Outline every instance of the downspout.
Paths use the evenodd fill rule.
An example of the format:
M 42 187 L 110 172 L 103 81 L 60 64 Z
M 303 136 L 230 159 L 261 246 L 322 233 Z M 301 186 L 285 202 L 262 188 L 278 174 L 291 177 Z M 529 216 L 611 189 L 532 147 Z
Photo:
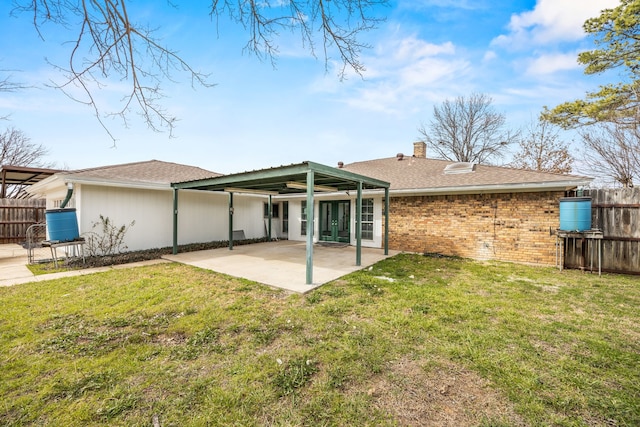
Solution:
M 67 193 L 64 200 L 63 201 L 60 206 L 60 209 L 64 209 L 70 200 L 72 196 L 74 187 L 73 188 L 73 183 L 69 182 L 68 184 L 67 182 Z

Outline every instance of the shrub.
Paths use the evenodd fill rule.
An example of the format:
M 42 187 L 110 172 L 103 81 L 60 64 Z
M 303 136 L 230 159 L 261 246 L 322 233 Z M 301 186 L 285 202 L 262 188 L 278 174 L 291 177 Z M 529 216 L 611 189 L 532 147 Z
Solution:
M 92 223 L 92 230 L 98 230 L 84 233 L 86 244 L 86 248 L 88 256 L 106 256 L 119 254 L 124 252 L 127 248 L 124 242 L 125 236 L 130 227 L 136 225 L 134 220 L 128 225 L 117 226 L 107 217 L 100 215 L 98 221 Z

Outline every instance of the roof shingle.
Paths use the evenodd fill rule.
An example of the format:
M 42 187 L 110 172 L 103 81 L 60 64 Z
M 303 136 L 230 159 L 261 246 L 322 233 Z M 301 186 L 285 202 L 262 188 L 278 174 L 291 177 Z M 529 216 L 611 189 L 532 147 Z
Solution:
M 193 166 L 155 160 L 115 165 L 114 165 L 71 171 L 64 174 L 70 177 L 111 181 L 125 181 L 145 183 L 166 184 L 177 182 L 216 177 L 221 175 L 221 174 Z
M 345 170 L 390 182 L 390 190 L 399 190 L 451 188 L 458 188 L 482 186 L 492 186 L 527 185 L 531 187 L 574 182 L 576 186 L 583 185 L 592 179 L 586 177 L 542 172 L 530 171 L 498 166 L 477 165 L 474 171 L 467 173 L 445 174 L 444 168 L 456 162 L 418 157 L 412 157 L 404 156 L 401 161 L 396 157 L 351 163 L 343 166 Z

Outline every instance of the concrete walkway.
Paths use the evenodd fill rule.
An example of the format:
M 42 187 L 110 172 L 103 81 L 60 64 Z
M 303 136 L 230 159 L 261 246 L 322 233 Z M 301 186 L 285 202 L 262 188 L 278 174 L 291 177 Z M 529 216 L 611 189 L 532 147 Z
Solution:
M 166 260 L 153 260 L 112 266 L 108 267 L 90 268 L 79 270 L 39 275 L 34 275 L 26 266 L 28 263 L 27 251 L 19 245 L 15 244 L 0 244 L 0 286 L 10 286 L 24 283 L 35 282 L 39 282 L 61 278 L 79 276 L 107 271 L 114 269 L 129 268 L 138 266 L 149 265 L 166 262 Z
M 9 281 L 19 281 L 24 280 L 29 281 L 33 281 L 34 276 L 26 266 L 28 262 L 27 251 L 21 246 L 17 244 L 0 244 L 0 285 L 10 285 Z
M 313 284 L 306 285 L 306 243 L 297 241 L 278 241 L 237 246 L 232 250 L 223 248 L 163 256 L 165 259 L 216 271 L 236 277 L 243 278 L 291 291 L 305 293 L 321 285 L 350 273 L 367 267 L 399 252 L 390 250 L 386 257 L 382 249 L 361 248 L 361 266 L 356 266 L 356 248 L 352 246 L 344 246 L 328 247 L 314 244 L 313 255 Z

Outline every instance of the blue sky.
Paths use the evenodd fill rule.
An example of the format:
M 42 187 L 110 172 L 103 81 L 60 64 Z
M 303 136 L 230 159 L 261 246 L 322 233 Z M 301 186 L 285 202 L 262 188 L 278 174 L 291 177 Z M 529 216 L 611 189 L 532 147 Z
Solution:
M 130 0 L 132 19 L 158 28 L 156 36 L 195 68 L 209 74 L 214 87 L 191 87 L 186 75 L 176 74 L 176 82 L 166 82 L 163 105 L 180 119 L 172 139 L 165 133 L 153 133 L 133 114 L 128 128 L 118 120 L 105 120 L 116 140 L 115 145 L 93 116 L 91 110 L 46 85 L 64 80 L 49 63 L 64 65 L 72 46 L 61 42 L 71 39 L 70 33 L 49 24 L 43 27 L 44 41 L 37 36 L 28 13 L 10 17 L 10 1 L 0 3 L 0 71 L 31 88 L 12 93 L 0 93 L 0 116 L 10 115 L 0 128 L 14 127 L 23 131 L 33 142 L 49 147 L 48 161 L 73 169 L 156 159 L 194 165 L 224 174 L 300 162 L 309 160 L 329 165 L 393 156 L 400 151 L 411 155 L 413 143 L 419 138 L 418 127 L 430 121 L 434 105 L 476 92 L 491 95 L 495 109 L 505 114 L 509 128 L 523 128 L 547 106 L 579 98 L 605 81 L 602 77 L 585 76 L 576 61 L 577 53 L 594 47 L 582 30 L 584 20 L 619 4 L 619 0 L 400 0 L 379 11 L 388 18 L 376 30 L 366 33 L 363 40 L 372 47 L 361 55 L 366 69 L 363 78 L 353 75 L 341 82 L 331 59 L 327 71 L 323 58 L 314 58 L 286 33 L 280 41 L 280 54 L 275 67 L 243 51 L 247 35 L 238 27 L 223 21 L 218 34 L 208 15 L 207 1 L 179 2 L 176 9 L 159 0 Z M 111 81 L 98 96 L 111 104 L 122 92 L 122 82 Z M 562 134 L 569 141 L 571 134 Z

